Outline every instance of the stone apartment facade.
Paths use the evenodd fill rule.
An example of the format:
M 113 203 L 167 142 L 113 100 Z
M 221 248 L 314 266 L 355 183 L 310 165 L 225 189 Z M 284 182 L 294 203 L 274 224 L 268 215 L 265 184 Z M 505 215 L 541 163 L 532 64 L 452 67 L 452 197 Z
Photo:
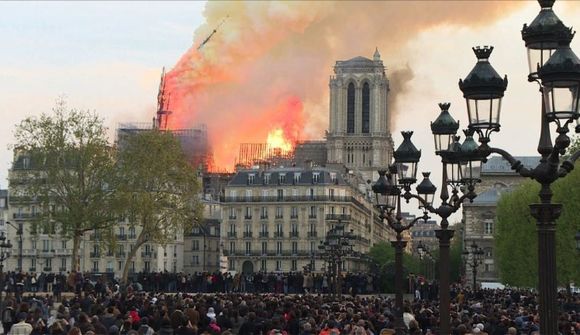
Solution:
M 66 273 L 73 269 L 72 249 L 73 245 L 72 240 L 67 240 L 49 231 L 38 230 L 34 232 L 32 221 L 40 215 L 40 205 L 34 198 L 24 194 L 23 186 L 28 172 L 31 168 L 30 159 L 25 153 L 15 153 L 12 167 L 9 172 L 9 179 L 7 221 L 11 224 L 5 224 L 7 237 L 12 243 L 11 256 L 5 262 L 4 270 L 11 271 L 20 269 L 25 272 L 43 272 Z M 104 237 L 97 233 L 91 232 L 86 233 L 81 243 L 79 257 L 77 261 L 79 269 L 84 272 L 103 273 L 113 273 L 117 278 L 122 275 L 123 267 L 127 260 L 127 256 L 134 246 L 138 235 L 140 231 L 138 226 L 134 226 L 125 218 L 120 218 L 114 228 L 116 237 L 116 247 L 112 249 L 108 248 L 104 242 Z M 165 246 L 150 244 L 143 245 L 137 253 L 130 266 L 130 272 L 151 271 L 174 271 L 179 272 L 183 270 L 183 235 L 177 235 L 174 242 Z
M 379 220 L 367 195 L 359 190 L 355 183 L 349 181 L 353 176 L 317 166 L 311 169 L 294 167 L 292 168 L 280 168 L 240 170 L 226 188 L 225 195 L 222 199 L 223 219 L 221 233 L 224 246 L 224 254 L 228 256 L 229 270 L 248 273 L 263 271 L 302 271 L 307 265 L 315 272 L 322 272 L 324 265 L 318 254 L 318 247 L 328 231 L 336 224 L 340 222 L 345 225 L 345 230 L 353 232 L 357 237 L 354 243 L 354 251 L 365 254 L 375 242 L 389 239 L 391 232 Z M 358 257 L 349 257 L 344 262 L 343 269 L 347 271 L 355 271 L 364 270 L 365 266 Z
M 520 176 L 512 170 L 509 163 L 500 156 L 492 156 L 482 165 L 481 176 L 482 183 L 476 187 L 477 196 L 472 203 L 466 202 L 463 206 L 463 214 L 465 227 L 463 233 L 463 244 L 466 249 L 474 242 L 484 251 L 482 263 L 477 269 L 477 283 L 486 282 L 499 282 L 499 274 L 496 265 L 493 240 L 496 222 L 496 210 L 497 204 L 503 192 L 508 192 L 522 183 L 526 179 Z M 515 157 L 527 167 L 535 167 L 539 161 L 540 157 Z M 473 272 L 471 267 L 467 265 L 466 272 L 467 283 L 471 284 Z M 472 263 L 471 255 L 469 255 L 467 262 Z

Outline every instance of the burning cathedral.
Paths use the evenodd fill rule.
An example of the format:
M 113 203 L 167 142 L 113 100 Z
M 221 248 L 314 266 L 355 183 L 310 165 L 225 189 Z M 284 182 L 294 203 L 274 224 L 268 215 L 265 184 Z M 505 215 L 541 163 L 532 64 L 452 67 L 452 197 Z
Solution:
M 389 164 L 393 149 L 393 142 L 390 131 L 390 115 L 387 105 L 389 85 L 384 66 L 377 48 L 372 60 L 364 57 L 357 57 L 344 61 L 337 61 L 334 70 L 335 75 L 330 78 L 330 109 L 329 129 L 326 136 L 327 164 L 342 164 L 352 170 L 359 171 L 365 179 L 375 180 L 373 173 Z
M 386 75 L 386 71 L 377 48 L 372 59 L 360 56 L 344 61 L 337 61 L 334 67 L 334 74 L 330 79 L 329 128 L 326 133 L 326 139 L 321 141 L 304 141 L 297 143 L 292 153 L 279 154 L 275 151 L 269 150 L 264 143 L 258 149 L 256 144 L 241 144 L 239 155 L 241 166 L 248 166 L 265 164 L 272 165 L 319 166 L 335 167 L 344 166 L 350 171 L 360 173 L 364 180 L 377 180 L 376 170 L 387 166 L 391 159 L 394 145 L 391 135 L 390 123 L 390 114 L 388 108 L 389 81 Z

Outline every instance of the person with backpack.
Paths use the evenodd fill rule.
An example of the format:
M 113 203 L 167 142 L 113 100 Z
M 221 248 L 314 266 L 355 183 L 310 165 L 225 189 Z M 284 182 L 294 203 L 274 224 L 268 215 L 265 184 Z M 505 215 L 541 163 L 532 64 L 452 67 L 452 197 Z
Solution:
M 2 316 L 1 320 L 4 331 L 6 335 L 10 329 L 15 322 L 16 317 L 14 309 L 10 304 L 7 304 L 3 311 L 1 316 Z

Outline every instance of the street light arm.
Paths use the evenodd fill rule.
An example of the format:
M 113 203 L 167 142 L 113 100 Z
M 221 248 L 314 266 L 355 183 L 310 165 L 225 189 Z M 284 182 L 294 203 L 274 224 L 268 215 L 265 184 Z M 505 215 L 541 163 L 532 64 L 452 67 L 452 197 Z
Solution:
M 422 216 L 417 217 L 411 221 L 411 222 L 406 225 L 404 225 L 400 224 L 400 220 L 394 217 L 391 213 L 381 214 L 381 218 L 386 219 L 389 226 L 391 228 L 397 232 L 401 232 L 409 229 L 414 226 L 414 224 L 420 220 L 424 220 L 425 222 L 430 219 L 430 218 L 427 211 L 424 211 Z
M 559 177 L 564 177 L 574 169 L 576 160 L 580 159 L 580 150 L 578 150 L 572 154 L 567 160 L 562 163 L 560 168 L 558 172 Z
M 486 157 L 492 153 L 496 153 L 500 155 L 511 164 L 511 169 L 515 171 L 523 177 L 529 177 L 533 179 L 534 175 L 533 171 L 527 168 L 522 164 L 520 160 L 515 159 L 511 154 L 504 150 L 499 148 L 492 147 L 483 148 L 483 153 L 484 151 Z

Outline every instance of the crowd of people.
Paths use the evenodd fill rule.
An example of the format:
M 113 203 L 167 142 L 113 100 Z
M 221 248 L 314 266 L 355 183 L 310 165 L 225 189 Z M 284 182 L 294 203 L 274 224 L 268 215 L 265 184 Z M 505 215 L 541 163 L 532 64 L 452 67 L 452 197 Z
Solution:
M 209 334 L 272 335 L 277 334 L 318 335 L 346 334 L 361 335 L 394 334 L 395 323 L 394 300 L 389 296 L 344 294 L 341 298 L 314 292 L 296 294 L 224 292 L 210 294 L 204 293 L 191 293 L 186 290 L 175 293 L 164 292 L 164 288 L 148 290 L 137 280 L 126 288 L 105 281 L 102 291 L 98 293 L 96 285 L 85 285 L 77 294 L 69 293 L 56 298 L 49 294 L 39 295 L 31 294 L 16 296 L 9 292 L 3 301 L 1 318 L 4 333 L 11 335 L 101 335 L 182 335 Z M 539 335 L 538 298 L 532 291 L 516 290 L 478 290 L 474 292 L 460 286 L 452 286 L 452 334 L 440 334 L 438 327 L 439 308 L 436 300 L 420 296 L 421 287 L 417 287 L 418 295 L 406 295 L 409 299 L 405 301 L 404 326 L 411 335 L 465 335 L 469 334 L 492 335 Z M 560 312 L 559 327 L 561 335 L 580 335 L 580 295 L 563 293 L 559 297 Z
M 260 272 L 251 274 L 211 272 L 200 272 L 192 274 L 165 272 L 148 272 L 134 273 L 130 275 L 130 280 L 139 291 L 189 292 L 198 293 L 236 292 L 245 293 L 276 293 L 293 294 L 306 292 L 313 293 L 328 293 L 334 291 L 333 282 L 327 275 L 318 273 L 314 274 L 298 272 L 282 272 L 270 273 Z M 102 274 L 74 272 L 62 273 L 42 273 L 9 272 L 1 274 L 0 281 L 8 292 L 49 292 L 59 297 L 62 292 L 78 292 L 88 289 L 93 289 L 99 293 L 103 293 L 106 286 L 118 283 L 118 278 L 113 277 L 106 273 Z M 341 282 L 342 292 L 355 292 L 355 294 L 369 294 L 378 292 L 378 281 L 375 275 L 359 273 L 344 273 Z

